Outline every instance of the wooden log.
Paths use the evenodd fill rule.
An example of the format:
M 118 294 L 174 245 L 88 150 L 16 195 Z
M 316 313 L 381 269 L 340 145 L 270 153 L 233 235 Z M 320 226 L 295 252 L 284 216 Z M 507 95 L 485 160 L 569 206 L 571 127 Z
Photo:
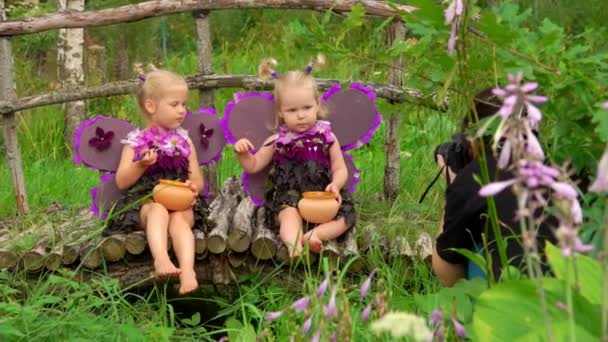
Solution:
M 38 271 L 43 268 L 45 262 L 46 252 L 44 245 L 37 245 L 32 249 L 26 252 L 23 256 L 23 265 L 25 270 L 32 272 Z
M 390 253 L 392 257 L 399 258 L 405 260 L 411 260 L 412 257 L 414 257 L 414 254 L 409 243 L 405 237 L 401 236 L 396 236 L 392 241 L 390 249 Z
M 275 233 L 268 228 L 265 221 L 265 207 L 259 207 L 256 212 L 256 224 L 251 246 L 251 252 L 258 260 L 269 260 L 276 255 L 278 242 Z
M 207 250 L 207 244 L 205 236 L 205 234 L 202 230 L 196 229 L 193 232 L 193 233 L 195 240 L 195 253 L 198 254 L 204 254 Z
M 79 253 L 82 264 L 87 268 L 91 269 L 95 269 L 101 265 L 103 261 L 103 256 L 96 244 L 92 242 L 88 242 L 87 244 L 83 245 Z
M 193 12 L 194 15 L 197 35 L 197 44 L 199 72 L 203 75 L 209 75 L 213 73 L 212 54 L 212 44 L 209 13 L 208 10 L 201 10 Z M 204 167 L 204 177 L 207 183 L 211 199 L 215 197 L 218 191 L 216 163 L 212 163 Z M 200 107 L 214 107 L 214 93 L 213 89 L 199 89 Z
M 361 271 L 364 267 L 365 263 L 359 253 L 356 238 L 356 233 L 354 228 L 352 228 L 348 231 L 347 231 L 343 241 L 340 246 L 341 254 L 341 259 L 345 262 L 352 260 L 350 266 L 350 271 L 357 272 Z
M 72 243 L 71 244 L 67 244 L 63 246 L 62 257 L 62 261 L 63 265 L 70 265 L 74 263 L 79 258 L 80 246 L 76 244 Z
M 252 218 L 254 214 L 255 205 L 248 196 L 244 196 L 236 208 L 233 219 L 228 232 L 228 246 L 234 251 L 239 253 L 247 251 L 251 244 L 253 227 L 252 226 Z
M 124 257 L 126 253 L 126 249 L 125 245 L 126 235 L 122 234 L 117 234 L 108 236 L 102 240 L 100 248 L 103 256 L 107 261 L 114 262 L 120 260 Z
M 131 94 L 136 90 L 137 80 L 126 80 L 106 83 L 98 86 L 83 87 L 77 90 L 61 90 L 37 94 L 11 101 L 0 98 L 0 114 L 4 114 L 54 104 L 94 98 L 101 98 Z M 189 88 L 196 89 L 242 88 L 252 90 L 272 90 L 274 86 L 273 82 L 263 80 L 256 76 L 250 75 L 195 75 L 186 78 Z M 437 106 L 433 98 L 434 93 L 425 94 L 415 89 L 390 85 L 367 82 L 358 82 L 373 90 L 378 97 L 386 99 L 395 103 L 409 103 L 442 112 L 447 111 L 447 105 Z M 316 79 L 319 89 L 324 91 L 341 82 L 335 79 Z
M 45 268 L 51 271 L 54 271 L 60 268 L 62 264 L 63 258 L 63 246 L 59 245 L 57 246 L 56 246 L 47 254 L 46 259 L 44 265 Z
M 208 234 L 207 243 L 207 247 L 210 252 L 216 254 L 222 253 L 226 250 L 228 231 L 236 206 L 239 201 L 240 183 L 236 177 L 231 177 L 225 181 L 220 194 L 221 198 L 217 204 L 212 209 L 210 215 L 210 219 L 216 222 L 215 228 Z
M 320 256 L 329 258 L 330 262 L 333 265 L 337 265 L 337 263 L 338 259 L 339 261 L 340 253 L 337 242 L 334 240 L 330 240 L 332 241 L 326 241 Z
M 276 259 L 281 262 L 286 262 L 290 260 L 289 257 L 289 251 L 287 246 L 282 241 L 278 241 L 278 248 L 276 254 Z
M 248 253 L 239 253 L 232 252 L 228 253 L 228 259 L 229 263 L 232 267 L 233 268 L 238 268 L 244 265 L 245 264 L 247 259 Z
M 419 236 L 415 244 L 417 252 L 417 256 L 422 260 L 429 262 L 431 261 L 433 250 L 433 243 L 432 239 L 428 233 L 422 232 Z
M 231 284 L 233 277 L 227 258 L 226 254 L 213 254 L 208 256 L 208 266 L 212 273 L 212 280 L 214 284 Z
M 125 243 L 125 247 L 128 253 L 132 255 L 140 255 L 146 249 L 147 245 L 147 241 L 146 236 L 144 231 L 135 231 L 130 233 L 126 236 Z
M 385 141 L 385 162 L 384 185 L 384 195 L 385 199 L 392 200 L 396 199 L 399 194 L 400 154 L 400 146 L 399 131 L 401 115 L 394 113 L 386 118 Z M 403 56 L 401 53 L 394 62 L 389 72 L 389 83 L 399 87 L 403 84 Z M 389 43 L 394 45 L 399 44 L 404 40 L 406 32 L 403 22 L 395 20 L 391 26 L 389 32 Z
M 384 17 L 400 17 L 399 12 L 395 8 L 407 12 L 415 11 L 415 7 L 395 4 L 391 6 L 383 1 L 363 0 L 342 0 L 337 2 L 324 0 L 209 0 L 205 1 L 195 0 L 157 0 L 122 6 L 115 8 L 81 12 L 69 11 L 63 11 L 44 16 L 7 21 L 0 24 L 0 36 L 12 36 L 33 33 L 62 28 L 81 28 L 108 25 L 142 20 L 147 18 L 200 10 L 218 10 L 248 8 L 304 9 L 323 11 L 330 10 L 337 13 L 348 13 L 356 3 L 362 5 L 366 14 Z
M 12 250 L 11 246 L 8 245 L 10 241 L 9 237 L 6 234 L 6 232 L 2 232 L 6 235 L 0 236 L 0 270 L 5 269 L 10 269 L 14 267 L 18 261 L 18 257 L 16 253 Z
M 17 209 L 17 213 L 22 215 L 29 212 L 25 184 L 22 161 L 17 136 L 17 122 L 14 110 L 2 114 L 2 118 L 3 135 L 6 149 L 6 155 L 14 189 Z M 13 58 L 10 40 L 5 37 L 0 39 L 0 101 L 12 102 L 16 99 L 15 88 L 13 77 Z M 0 25 L 6 21 L 6 17 L 4 0 L 0 0 Z

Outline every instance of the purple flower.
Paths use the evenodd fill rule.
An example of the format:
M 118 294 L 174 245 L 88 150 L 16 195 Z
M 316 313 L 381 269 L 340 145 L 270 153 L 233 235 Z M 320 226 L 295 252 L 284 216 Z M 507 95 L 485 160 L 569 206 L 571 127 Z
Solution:
M 575 188 L 571 185 L 567 183 L 561 182 L 555 182 L 551 184 L 550 185 L 550 186 L 559 196 L 567 199 L 574 200 L 577 198 L 577 193 Z
M 462 0 L 453 0 L 444 12 L 445 20 L 445 25 L 451 25 L 450 34 L 448 41 L 448 53 L 451 55 L 454 51 L 457 38 L 457 34 L 458 28 L 460 24 L 460 19 L 462 15 L 464 8 Z
M 585 253 L 593 250 L 593 245 L 584 245 L 578 236 L 578 232 L 576 228 L 565 224 L 563 224 L 555 231 L 555 235 L 558 241 L 558 243 L 562 252 L 562 255 L 568 257 L 575 253 Z
M 579 202 L 576 199 L 571 201 L 570 212 L 571 217 L 573 222 L 576 224 L 581 224 L 583 220 L 582 209 Z
M 111 142 L 114 136 L 114 131 L 109 131 L 105 132 L 102 128 L 98 126 L 95 131 L 95 136 L 89 140 L 89 145 L 95 147 L 99 151 L 103 151 L 107 149 L 111 146 Z
M 561 310 L 567 312 L 568 312 L 568 309 L 566 305 L 562 302 L 561 301 L 557 301 L 556 303 L 556 307 Z
M 465 338 L 466 336 L 466 331 L 464 327 L 457 319 L 453 318 L 452 319 L 452 323 L 453 323 L 456 334 L 461 338 Z
M 372 310 L 372 305 L 370 304 L 368 304 L 364 309 L 361 314 L 360 320 L 363 322 L 367 321 L 368 320 Z
M 443 323 L 443 314 L 441 310 L 439 309 L 435 309 L 431 314 L 430 320 L 432 326 L 436 326 L 442 323 Z
M 504 88 L 497 88 L 493 89 L 493 93 L 497 96 L 503 98 L 503 106 L 499 109 L 498 114 L 503 120 L 515 113 L 519 116 L 521 108 L 526 107 L 528 115 L 527 117 L 530 127 L 533 129 L 537 128 L 539 122 L 542 118 L 542 114 L 540 111 L 534 104 L 541 104 L 547 101 L 547 97 L 530 94 L 538 88 L 538 83 L 534 82 L 527 82 L 522 85 L 523 74 L 520 70 L 516 75 L 510 74 L 508 76 L 510 83 Z
M 325 279 L 316 290 L 316 296 L 318 297 L 322 297 L 326 291 L 327 288 L 329 283 L 329 278 L 325 278 Z
M 484 186 L 479 190 L 479 194 L 480 196 L 485 197 L 493 196 L 502 191 L 506 188 L 516 183 L 518 181 L 515 179 L 510 179 L 512 180 L 502 181 L 490 183 Z
M 368 293 L 370 289 L 371 285 L 371 282 L 373 277 L 376 272 L 376 268 L 375 270 L 374 268 L 367 278 L 363 283 L 361 286 L 360 291 L 360 298 L 361 298 L 365 297 Z
M 180 135 L 175 133 L 169 133 L 163 136 L 162 136 L 159 142 L 159 149 L 169 156 L 183 156 L 187 157 L 190 154 L 188 141 Z
M 305 321 L 302 327 L 303 333 L 306 334 L 308 333 L 311 327 L 312 323 L 312 316 Z
M 592 185 L 589 187 L 589 191 L 599 193 L 603 192 L 606 193 L 608 192 L 608 144 L 602 156 L 598 165 L 597 173 L 596 174 L 596 178 Z
M 335 342 L 337 341 L 337 337 L 336 333 L 334 333 L 330 336 L 329 341 L 331 342 Z
M 272 321 L 277 319 L 283 315 L 284 311 L 278 311 L 276 312 L 267 312 L 265 316 L 265 320 L 268 321 Z
M 316 330 L 311 340 L 311 342 L 319 342 L 320 340 L 321 333 L 320 330 Z
M 608 102 L 605 102 L 602 106 L 602 108 L 608 110 Z
M 323 308 L 325 316 L 328 318 L 336 315 L 337 313 L 336 298 L 336 289 L 334 288 L 331 295 L 329 303 Z
M 201 145 L 207 148 L 209 144 L 209 138 L 213 135 L 214 129 L 206 129 L 205 125 L 202 122 L 199 127 L 200 137 L 200 141 Z
M 292 304 L 292 308 L 297 312 L 302 312 L 306 311 L 307 308 L 310 300 L 310 296 L 306 296 L 297 300 Z
M 223 336 L 217 341 L 220 342 L 224 342 L 229 341 L 227 336 Z

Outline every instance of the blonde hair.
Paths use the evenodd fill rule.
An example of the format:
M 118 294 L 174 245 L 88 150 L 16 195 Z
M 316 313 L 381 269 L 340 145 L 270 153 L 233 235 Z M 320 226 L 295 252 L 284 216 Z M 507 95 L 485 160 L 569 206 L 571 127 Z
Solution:
M 161 95 L 163 91 L 172 86 L 182 86 L 187 89 L 187 83 L 183 77 L 173 72 L 167 70 L 157 69 L 152 63 L 147 66 L 148 71 L 146 73 L 141 64 L 134 64 L 135 73 L 138 75 L 138 83 L 135 95 L 140 111 L 147 116 L 150 115 L 145 108 L 145 100 L 152 98 L 158 99 Z
M 289 87 L 311 87 L 314 93 L 313 95 L 319 106 L 319 111 L 317 114 L 317 119 L 326 119 L 328 115 L 327 110 L 324 105 L 320 102 L 320 96 L 316 82 L 309 72 L 305 71 L 295 70 L 288 71 L 280 75 L 276 72 L 275 68 L 278 63 L 275 59 L 269 58 L 262 61 L 258 68 L 258 73 L 261 78 L 266 80 L 275 79 L 275 85 L 273 94 L 275 101 L 275 129 L 284 123 L 280 115 L 280 109 L 283 90 Z M 315 60 L 308 63 L 308 68 L 319 70 L 325 65 L 325 57 L 322 55 L 318 55 Z

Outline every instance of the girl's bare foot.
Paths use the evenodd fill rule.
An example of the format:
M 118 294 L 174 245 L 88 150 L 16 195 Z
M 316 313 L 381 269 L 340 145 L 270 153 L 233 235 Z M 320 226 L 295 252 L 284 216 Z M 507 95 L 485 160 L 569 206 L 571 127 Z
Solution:
M 320 253 L 323 247 L 323 242 L 319 239 L 315 233 L 315 229 L 313 229 L 308 232 L 302 236 L 302 242 L 303 244 L 308 243 L 309 247 L 309 250 L 315 253 Z
M 174 265 L 169 259 L 165 260 L 155 260 L 154 265 L 155 271 L 154 273 L 157 278 L 163 278 L 176 276 L 180 274 L 181 270 Z
M 195 271 L 191 269 L 189 270 L 184 270 L 180 273 L 179 278 L 180 278 L 180 282 L 179 295 L 183 295 L 193 291 L 199 286 L 197 280 Z

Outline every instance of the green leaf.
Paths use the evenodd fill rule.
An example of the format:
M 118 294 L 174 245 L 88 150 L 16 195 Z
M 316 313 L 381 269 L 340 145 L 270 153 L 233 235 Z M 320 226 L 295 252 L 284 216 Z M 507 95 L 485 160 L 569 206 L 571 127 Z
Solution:
M 592 121 L 597 124 L 595 131 L 599 134 L 599 138 L 604 142 L 608 141 L 608 111 L 601 109 L 597 109 L 593 114 Z
M 230 317 L 226 322 L 226 328 L 228 332 L 229 341 L 237 342 L 241 342 L 256 341 L 256 334 L 255 330 L 252 325 L 248 323 L 244 325 L 239 321 L 233 317 Z
M 593 304 L 601 304 L 601 266 L 599 262 L 588 256 L 578 254 L 573 257 L 576 264 L 578 279 L 577 285 L 580 290 L 580 294 Z M 550 264 L 558 279 L 567 280 L 568 284 L 574 284 L 574 273 L 571 268 L 568 279 L 566 279 L 567 267 L 572 267 L 572 258 L 563 256 L 559 248 L 548 242 L 545 249 Z
M 537 281 L 528 279 L 504 282 L 482 293 L 477 300 L 473 321 L 473 328 L 476 336 L 483 336 L 485 341 L 511 341 L 516 340 L 527 341 L 534 337 L 533 341 L 546 339 L 545 332 L 545 316 L 539 294 Z M 566 312 L 558 307 L 556 303 L 566 303 L 565 295 L 566 285 L 563 281 L 548 277 L 542 279 L 548 315 L 550 317 L 552 336 L 554 340 L 559 341 L 565 340 L 569 335 L 569 329 L 563 327 L 568 325 L 568 317 Z M 600 321 L 600 306 L 592 304 L 582 296 L 573 292 L 572 297 L 575 323 L 575 333 L 581 337 L 594 336 L 593 340 L 599 340 Z
M 196 312 L 195 315 L 194 313 L 190 319 L 182 319 L 182 322 L 190 326 L 195 326 L 199 324 L 201 319 L 200 314 L 200 312 Z

